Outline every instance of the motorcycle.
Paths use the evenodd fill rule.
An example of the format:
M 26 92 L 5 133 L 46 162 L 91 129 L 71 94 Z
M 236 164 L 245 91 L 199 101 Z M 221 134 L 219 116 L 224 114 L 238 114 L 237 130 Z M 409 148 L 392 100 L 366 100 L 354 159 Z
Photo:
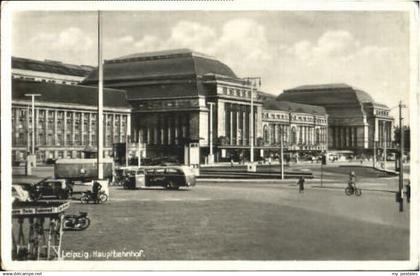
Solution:
M 64 216 L 63 225 L 63 230 L 66 231 L 79 231 L 84 230 L 89 227 L 90 223 L 91 222 L 89 217 L 87 216 L 87 212 L 79 212 L 79 215 L 66 215 Z
M 357 196 L 361 196 L 362 192 L 362 190 L 356 187 L 349 186 L 345 188 L 345 194 L 348 196 L 350 196 L 354 194 Z
M 98 203 L 102 203 L 108 200 L 108 196 L 106 195 L 104 191 L 99 191 L 98 194 L 97 199 L 95 200 L 91 191 L 87 191 L 83 193 L 80 199 L 81 203 L 84 204 L 88 204 L 89 202 Z

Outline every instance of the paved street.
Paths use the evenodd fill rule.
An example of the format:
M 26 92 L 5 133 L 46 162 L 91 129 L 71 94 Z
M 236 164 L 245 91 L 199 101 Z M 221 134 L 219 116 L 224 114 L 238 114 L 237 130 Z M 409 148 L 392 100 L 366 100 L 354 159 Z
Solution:
M 80 232 L 66 232 L 63 238 L 63 251 L 70 252 L 117 251 L 143 251 L 141 259 L 152 260 L 332 260 L 398 260 L 407 259 L 409 254 L 409 212 L 399 213 L 393 194 L 381 192 L 365 192 L 362 197 L 347 197 L 341 189 L 323 189 L 307 187 L 304 194 L 298 194 L 296 185 L 286 183 L 282 184 L 262 183 L 202 183 L 190 190 L 170 191 L 159 189 L 152 189 L 128 191 L 115 187 L 111 189 L 111 201 L 101 205 L 82 205 L 74 200 L 68 212 L 88 211 L 93 223 L 87 230 Z
M 307 179 L 304 194 L 298 194 L 296 179 L 283 180 L 246 180 L 200 179 L 196 187 L 174 191 L 159 189 L 124 190 L 119 187 L 111 187 L 111 200 L 101 205 L 82 205 L 75 197 L 66 213 L 76 213 L 86 210 L 93 223 L 88 229 L 80 232 L 64 232 L 62 249 L 66 260 L 81 259 L 105 259 L 184 260 L 405 260 L 409 255 L 409 205 L 405 204 L 405 211 L 400 214 L 395 198 L 398 177 L 373 177 L 371 171 L 358 171 L 358 186 L 363 189 L 363 195 L 359 197 L 344 195 L 344 189 L 347 179 L 347 169 L 330 166 L 323 171 L 323 186 L 320 185 L 320 172 L 318 166 L 305 164 L 293 168 L 310 170 L 314 173 L 315 179 Z M 40 167 L 35 170 L 39 179 L 52 174 L 52 167 Z M 122 252 L 141 252 L 141 255 L 125 257 L 108 254 Z M 35 180 L 35 177 L 14 176 L 14 182 Z M 75 186 L 76 191 L 87 190 L 82 186 Z

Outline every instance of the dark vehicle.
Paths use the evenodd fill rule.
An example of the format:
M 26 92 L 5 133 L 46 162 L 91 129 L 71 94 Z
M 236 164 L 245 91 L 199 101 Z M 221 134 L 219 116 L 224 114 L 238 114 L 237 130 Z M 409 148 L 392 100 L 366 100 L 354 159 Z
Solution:
M 179 189 L 179 187 L 185 186 L 186 187 L 195 186 L 196 182 L 195 176 L 193 171 L 189 167 L 185 166 L 160 166 L 158 167 L 145 167 L 145 186 L 159 186 L 174 190 Z
M 56 160 L 57 159 L 54 159 L 48 158 L 45 163 L 48 165 L 52 165 L 55 164 Z
M 106 195 L 105 191 L 99 191 L 97 200 L 96 201 L 94 200 L 92 192 L 89 190 L 85 192 L 84 192 L 81 197 L 80 200 L 82 204 L 87 204 L 91 202 L 94 203 L 102 203 L 108 200 L 108 196 Z
M 86 212 L 79 212 L 79 215 L 66 215 L 64 216 L 63 225 L 63 230 L 72 231 L 80 231 L 85 229 L 89 227 L 91 221 Z
M 72 194 L 73 190 L 73 186 L 71 182 L 67 180 L 63 179 L 45 179 L 32 186 L 30 190 L 30 195 L 33 200 L 38 200 L 42 198 L 49 197 L 55 197 L 59 199 L 65 199 L 69 198 Z

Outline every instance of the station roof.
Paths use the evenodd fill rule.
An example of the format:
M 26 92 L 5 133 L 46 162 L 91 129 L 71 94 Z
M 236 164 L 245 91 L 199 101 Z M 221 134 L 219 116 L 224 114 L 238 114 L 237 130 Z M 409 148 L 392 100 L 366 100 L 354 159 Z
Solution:
M 227 76 L 233 78 L 237 78 L 234 72 L 226 65 L 214 58 L 200 53 L 195 52 L 189 49 L 177 49 L 164 51 L 132 54 L 105 61 L 104 67 L 104 82 L 115 82 L 126 81 L 164 79 L 191 76 L 189 77 L 201 76 L 210 73 Z M 98 70 L 95 68 L 83 82 L 87 84 L 97 82 L 98 76 Z
M 16 57 L 12 57 L 12 68 L 15 69 L 29 70 L 33 71 L 58 74 L 83 77 L 87 76 L 94 67 L 84 65 L 80 65 L 68 64 L 57 61 L 49 60 L 42 61 L 31 59 Z
M 97 106 L 98 93 L 98 89 L 95 87 L 76 85 L 70 85 L 32 81 L 17 79 L 12 79 L 12 100 L 27 100 L 31 99 L 24 94 L 35 93 L 42 95 L 35 100 L 42 102 L 68 104 L 71 108 L 71 104 L 75 104 Z M 103 102 L 105 107 L 122 108 L 128 108 L 130 107 L 127 101 L 125 90 L 110 89 L 104 88 L 103 93 L 104 97 Z
M 326 115 L 327 113 L 324 107 L 305 104 L 296 103 L 287 101 L 269 100 L 265 100 L 267 101 L 263 101 L 263 108 L 267 110 L 277 110 L 291 112 L 302 113 L 306 113 L 316 115 Z
M 357 105 L 370 103 L 377 104 L 368 93 L 344 83 L 337 84 L 306 85 L 305 85 L 286 90 L 276 98 L 279 100 L 283 100 L 309 104 L 320 105 L 324 106 L 340 104 L 357 104 Z

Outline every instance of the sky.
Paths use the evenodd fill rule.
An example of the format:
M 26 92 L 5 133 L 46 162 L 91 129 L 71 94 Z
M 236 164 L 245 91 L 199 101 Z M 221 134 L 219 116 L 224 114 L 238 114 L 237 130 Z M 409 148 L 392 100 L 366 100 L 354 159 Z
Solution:
M 385 11 L 175 11 L 103 11 L 103 59 L 110 59 L 128 54 L 135 53 L 182 48 L 187 48 L 213 56 L 230 67 L 240 77 L 258 76 L 262 78 L 262 91 L 278 95 L 285 89 L 307 84 L 345 83 L 367 92 L 378 102 L 383 103 L 392 108 L 401 100 L 408 104 L 410 75 L 409 60 L 409 12 Z M 30 11 L 32 12 L 14 12 L 12 22 L 12 56 L 43 60 L 50 59 L 75 64 L 97 65 L 97 12 Z

